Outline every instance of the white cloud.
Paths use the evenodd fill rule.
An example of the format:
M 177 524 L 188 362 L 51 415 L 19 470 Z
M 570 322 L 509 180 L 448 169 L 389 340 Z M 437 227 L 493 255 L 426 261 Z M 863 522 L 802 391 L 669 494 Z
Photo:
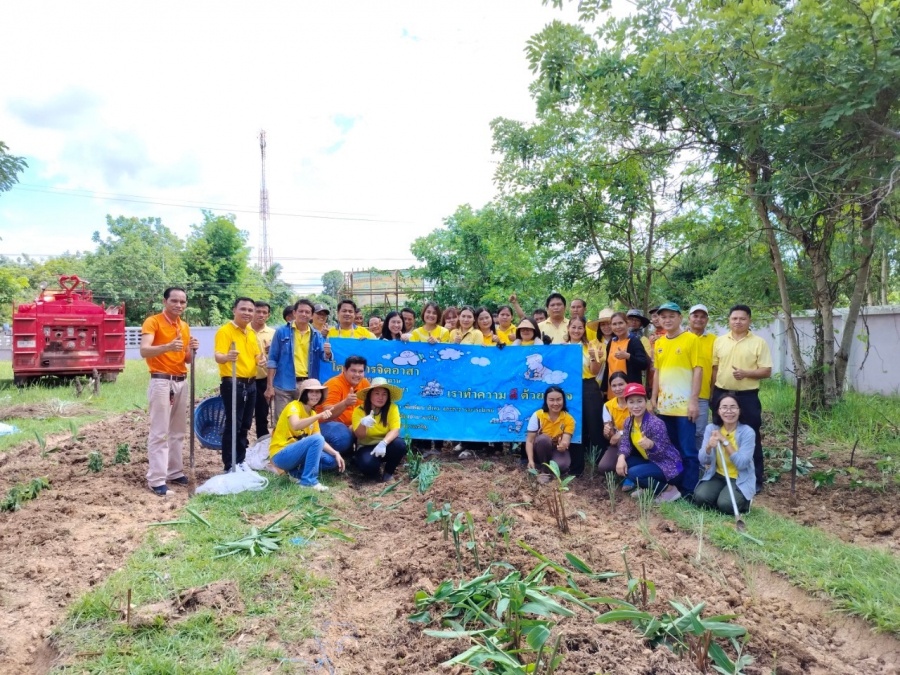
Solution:
M 441 360 L 458 360 L 463 354 L 463 352 L 456 349 L 450 348 L 445 348 L 438 352 Z
M 389 359 L 391 358 L 391 354 L 385 354 L 381 357 L 384 359 Z
M 543 374 L 542 381 L 548 384 L 553 385 L 560 384 L 567 378 L 568 374 L 563 371 L 548 371 Z
M 392 362 L 396 365 L 417 365 L 420 360 L 418 355 L 414 352 L 407 350 L 401 352 L 397 357 L 393 358 Z
M 485 357 L 471 357 L 471 363 L 478 366 L 487 366 L 491 363 L 489 359 Z

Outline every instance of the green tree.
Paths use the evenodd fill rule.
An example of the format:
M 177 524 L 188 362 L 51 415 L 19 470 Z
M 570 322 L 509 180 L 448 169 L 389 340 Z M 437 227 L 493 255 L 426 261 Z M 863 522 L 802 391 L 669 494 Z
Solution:
M 148 315 L 161 310 L 162 294 L 166 286 L 181 284 L 185 277 L 183 262 L 183 242 L 157 218 L 139 218 L 120 216 L 115 219 L 108 215 L 106 220 L 109 236 L 104 239 L 97 230 L 91 240 L 98 245 L 96 251 L 86 254 L 83 261 L 83 274 L 94 294 L 95 300 L 114 304 L 125 303 L 127 325 L 140 325 Z
M 28 165 L 24 158 L 9 154 L 8 147 L 4 142 L 0 141 L 0 192 L 9 191 L 18 181 L 18 174 L 22 172 Z
M 203 210 L 203 223 L 193 225 L 186 246 L 184 260 L 189 286 L 189 317 L 206 325 L 215 325 L 229 320 L 234 298 L 240 295 L 241 286 L 249 274 L 249 248 L 247 244 L 247 233 L 238 229 L 233 214 L 218 216 L 207 210 Z
M 322 275 L 321 279 L 323 286 L 323 294 L 331 297 L 332 298 L 338 298 L 340 295 L 340 291 L 344 283 L 344 274 L 339 270 L 331 270 Z
M 293 292 L 291 286 L 280 279 L 282 268 L 281 263 L 274 263 L 264 273 L 255 267 L 249 267 L 246 271 L 245 278 L 237 294 L 253 298 L 255 300 L 269 302 L 272 308 L 271 313 L 274 319 L 288 303 L 293 302 Z

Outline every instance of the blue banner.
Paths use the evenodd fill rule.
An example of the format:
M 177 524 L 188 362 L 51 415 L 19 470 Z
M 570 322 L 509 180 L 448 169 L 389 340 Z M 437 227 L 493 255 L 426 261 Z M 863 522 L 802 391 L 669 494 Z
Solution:
M 323 362 L 320 375 L 323 381 L 341 372 L 345 359 L 351 355 L 362 355 L 368 362 L 366 378 L 382 377 L 405 390 L 399 405 L 404 422 L 404 433 L 415 439 L 492 442 L 525 441 L 528 419 L 542 406 L 544 392 L 549 385 L 557 385 L 565 391 L 568 411 L 577 422 L 573 442 L 581 440 L 582 352 L 580 345 L 508 346 L 504 348 L 449 344 L 405 343 L 398 341 L 344 339 L 330 339 L 334 357 L 332 362 Z

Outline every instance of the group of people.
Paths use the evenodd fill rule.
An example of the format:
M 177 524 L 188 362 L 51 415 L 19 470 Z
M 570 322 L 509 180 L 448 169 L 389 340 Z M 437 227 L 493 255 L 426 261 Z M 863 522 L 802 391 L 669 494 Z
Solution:
M 652 309 L 646 318 L 640 310 L 600 310 L 597 320 L 587 320 L 587 302 L 551 292 L 543 307 L 526 316 L 515 295 L 495 312 L 486 307 L 442 307 L 427 301 L 418 316 L 409 308 L 365 319 L 353 300 L 340 300 L 333 325 L 329 307 L 303 299 L 283 311 L 284 324 L 269 327 L 270 305 L 247 298 L 235 299 L 232 320 L 216 332 L 214 355 L 222 377 L 221 394 L 226 402 L 236 395 L 237 463 L 244 461 L 253 420 L 258 438 L 271 433 L 270 456 L 274 466 L 292 475 L 302 485 L 324 490 L 318 479 L 320 470 L 343 470 L 351 457 L 362 474 L 390 480 L 407 450 L 400 436 L 402 390 L 381 378 L 365 379 L 366 361 L 362 356 L 349 356 L 341 373 L 321 384 L 318 364 L 332 358 L 331 337 L 493 346 L 580 344 L 582 351 L 582 416 L 577 421 L 567 412 L 565 391 L 555 385 L 546 389 L 542 408 L 530 416 L 521 462 L 541 472 L 540 481 L 549 480 L 546 466 L 552 458 L 564 472 L 577 476 L 583 473 L 587 456 L 603 471 L 613 471 L 624 478 L 623 489 L 637 494 L 651 489 L 662 502 L 690 496 L 694 501 L 728 511 L 731 507 L 725 482 L 733 478 L 739 508 L 746 510 L 763 482 L 759 381 L 771 376 L 772 359 L 766 341 L 750 332 L 751 308 L 739 304 L 729 309 L 729 331 L 720 337 L 707 332 L 709 312 L 702 303 L 689 308 L 687 328 L 681 308 L 670 301 Z M 151 370 L 148 485 L 157 494 L 166 494 L 166 482 L 185 482 L 180 456 L 185 424 L 183 383 L 196 340 L 180 317 L 188 301 L 183 288 L 166 289 L 162 313 L 148 318 L 142 329 L 141 353 Z M 222 444 L 223 469 L 231 471 L 231 436 L 225 433 Z M 225 406 L 226 429 L 232 424 L 230 404 Z M 571 442 L 580 423 L 581 443 Z M 271 409 L 275 426 L 268 428 Z

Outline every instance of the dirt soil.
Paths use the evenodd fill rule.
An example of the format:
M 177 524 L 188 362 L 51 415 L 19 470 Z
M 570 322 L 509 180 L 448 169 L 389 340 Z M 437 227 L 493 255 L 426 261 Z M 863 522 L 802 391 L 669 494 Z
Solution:
M 516 520 L 511 550 L 495 556 L 528 571 L 538 562 L 514 544 L 519 538 L 557 562 L 570 550 L 599 570 L 623 571 L 621 549 L 627 545 L 633 571 L 646 564 L 647 576 L 657 584 L 659 595 L 651 610 L 662 613 L 672 597 L 708 602 L 707 613 L 740 613 L 738 622 L 751 632 L 749 650 L 758 661 L 745 672 L 769 675 L 777 652 L 777 672 L 783 675 L 806 673 L 900 673 L 900 644 L 892 638 L 872 635 L 862 622 L 830 613 L 828 604 L 815 601 L 764 570 L 742 568 L 729 556 L 705 547 L 702 563 L 696 565 L 697 540 L 654 521 L 651 532 L 670 558 L 649 547 L 637 527 L 637 505 L 620 494 L 616 514 L 611 514 L 602 481 L 576 481 L 569 499 L 569 512 L 584 511 L 587 520 L 572 519 L 572 534 L 561 537 L 542 503 L 547 488 L 533 489 L 513 460 L 497 460 L 490 471 L 479 471 L 476 463 L 447 464 L 426 497 L 415 494 L 393 511 L 373 510 L 368 505 L 380 487 L 352 476 L 347 489 L 335 492 L 340 515 L 370 529 L 355 531 L 356 543 L 327 543 L 314 556 L 314 568 L 337 583 L 333 597 L 318 610 L 319 639 L 284 646 L 297 661 L 333 667 L 336 674 L 373 673 L 398 674 L 444 672 L 438 665 L 466 648 L 462 643 L 424 637 L 421 625 L 406 622 L 417 589 L 433 590 L 444 578 L 457 578 L 453 543 L 443 541 L 435 526 L 424 526 L 425 502 L 451 503 L 454 511 L 470 510 L 475 517 L 483 559 L 489 559 L 487 518 L 507 504 L 530 501 L 533 505 L 509 507 Z M 0 673 L 46 673 L 58 658 L 46 639 L 71 602 L 119 568 L 142 541 L 149 523 L 167 519 L 187 501 L 187 488 L 175 487 L 167 499 L 156 498 L 146 487 L 146 416 L 134 411 L 83 428 L 84 439 L 74 443 L 65 433 L 47 439 L 47 447 L 60 449 L 42 459 L 36 443 L 28 442 L 0 455 L 0 490 L 45 475 L 53 487 L 15 513 L 0 513 Z M 629 624 L 598 625 L 583 613 L 561 622 L 566 658 L 558 673 L 693 673 L 697 670 L 665 650 L 647 650 Z M 230 587 L 197 590 L 184 604 L 208 602 L 234 609 L 237 601 Z M 197 484 L 221 470 L 218 452 L 197 448 Z M 585 586 L 592 594 L 625 597 L 625 581 Z M 103 453 L 105 468 L 98 475 L 87 471 L 87 456 L 92 449 Z M 131 464 L 117 466 L 112 463 L 118 443 L 130 444 Z M 387 504 L 405 495 L 402 488 L 379 500 Z M 466 559 L 466 577 L 477 574 L 471 559 Z
M 131 412 L 83 427 L 83 440 L 73 443 L 70 432 L 46 437 L 46 449 L 60 448 L 42 459 L 36 442 L 28 442 L 0 454 L 0 490 L 3 494 L 17 482 L 26 482 L 38 476 L 47 476 L 52 487 L 14 513 L 0 513 L 0 673 L 46 673 L 57 657 L 46 639 L 55 625 L 63 619 L 68 604 L 125 564 L 128 555 L 143 541 L 149 523 L 173 518 L 171 513 L 187 503 L 187 487 L 175 486 L 166 499 L 155 496 L 146 486 L 147 459 L 146 454 L 147 420 L 143 413 Z M 196 457 L 198 485 L 222 468 L 218 451 L 197 448 Z M 87 471 L 88 453 L 98 449 L 104 457 L 104 469 L 98 475 Z M 117 444 L 130 444 L 131 464 L 113 465 Z
M 475 517 L 482 560 L 490 559 L 488 516 L 498 514 L 505 504 L 528 502 L 532 505 L 509 507 L 516 520 L 510 553 L 498 549 L 495 558 L 505 560 L 523 570 L 531 570 L 539 561 L 514 544 L 519 538 L 554 561 L 565 561 L 564 553 L 573 552 L 597 570 L 625 572 L 621 552 L 627 544 L 629 565 L 637 572 L 645 565 L 647 577 L 656 583 L 659 595 L 650 610 L 662 614 L 671 598 L 707 601 L 706 615 L 734 613 L 750 633 L 749 651 L 757 661 L 744 672 L 768 675 L 776 665 L 779 675 L 900 673 L 900 642 L 890 637 L 873 635 L 861 621 L 829 613 L 829 605 L 812 599 L 764 569 L 741 567 L 732 557 L 705 546 L 702 561 L 696 564 L 697 540 L 664 522 L 654 521 L 651 528 L 660 548 L 650 547 L 637 527 L 637 504 L 620 494 L 615 514 L 611 513 L 605 488 L 599 479 L 576 482 L 568 499 L 568 512 L 584 511 L 587 519 L 571 518 L 572 534 L 561 536 L 542 502 L 548 488 L 533 489 L 513 461 L 502 460 L 487 471 L 478 470 L 477 463 L 447 464 L 426 497 L 415 494 L 392 511 L 369 508 L 379 487 L 360 482 L 355 489 L 336 493 L 346 518 L 369 529 L 356 532 L 356 543 L 331 545 L 317 556 L 313 567 L 338 583 L 332 600 L 319 611 L 320 638 L 293 647 L 297 661 L 328 666 L 342 674 L 382 673 L 392 675 L 449 672 L 438 665 L 469 647 L 464 641 L 440 640 L 423 635 L 423 626 L 406 622 L 406 616 L 415 611 L 413 599 L 417 590 L 433 591 L 444 579 L 458 578 L 452 541 L 444 542 L 436 525 L 425 525 L 426 502 L 451 503 L 454 513 L 468 509 Z M 557 673 L 675 674 L 699 672 L 666 649 L 649 650 L 628 623 L 598 625 L 584 612 L 560 623 L 566 657 Z M 626 582 L 620 578 L 604 583 L 584 584 L 588 594 L 625 598 Z M 478 575 L 471 556 L 465 556 L 465 577 Z M 405 495 L 402 487 L 380 501 L 387 506 Z
M 900 488 L 889 476 L 885 491 L 863 488 L 850 489 L 848 475 L 837 475 L 834 485 L 816 488 L 810 476 L 798 476 L 795 496 L 790 493 L 790 473 L 784 473 L 778 482 L 767 484 L 763 493 L 754 499 L 754 505 L 758 504 L 807 525 L 818 527 L 834 534 L 844 541 L 861 545 L 875 545 L 900 554 L 900 515 L 897 505 L 900 500 Z M 850 451 L 828 449 L 829 459 L 812 459 L 816 471 L 833 468 L 844 469 L 850 465 Z M 852 465 L 861 470 L 863 476 L 871 481 L 881 480 L 874 459 L 857 454 Z M 816 449 L 808 447 L 800 451 L 800 456 L 806 458 Z

